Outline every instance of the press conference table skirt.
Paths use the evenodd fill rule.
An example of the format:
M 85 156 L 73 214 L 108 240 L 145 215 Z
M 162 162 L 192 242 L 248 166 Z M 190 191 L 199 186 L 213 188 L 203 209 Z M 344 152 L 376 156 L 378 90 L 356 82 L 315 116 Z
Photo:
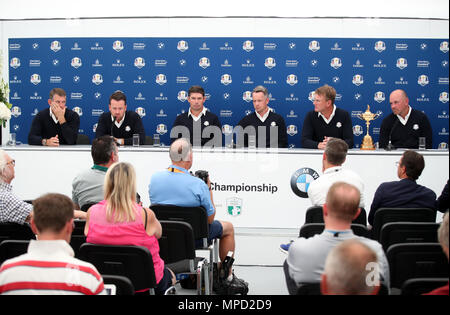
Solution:
M 304 222 L 305 211 L 311 205 L 306 195 L 307 183 L 322 175 L 322 162 L 323 150 L 293 149 L 261 150 L 255 149 L 224 149 L 194 149 L 193 166 L 191 171 L 207 170 L 210 174 L 216 211 L 216 219 L 230 221 L 237 227 L 262 228 L 299 228 Z M 23 199 L 33 199 L 47 192 L 58 192 L 71 196 L 73 178 L 82 171 L 93 166 L 89 146 L 63 146 L 56 148 L 22 145 L 14 147 L 6 146 L 1 147 L 16 161 L 15 178 L 12 183 L 14 192 Z M 395 162 L 401 158 L 403 150 L 387 151 L 382 150 L 370 151 L 351 149 L 343 166 L 356 172 L 363 178 L 365 185 L 365 208 L 369 210 L 374 193 L 381 182 L 398 180 Z M 167 169 L 170 161 L 167 147 L 139 146 L 141 147 L 120 147 L 119 152 L 120 161 L 132 163 L 137 173 L 137 189 L 145 206 L 150 205 L 148 187 L 153 173 Z M 449 150 L 426 150 L 418 152 L 424 155 L 426 166 L 417 183 L 427 186 L 439 196 L 449 176 Z

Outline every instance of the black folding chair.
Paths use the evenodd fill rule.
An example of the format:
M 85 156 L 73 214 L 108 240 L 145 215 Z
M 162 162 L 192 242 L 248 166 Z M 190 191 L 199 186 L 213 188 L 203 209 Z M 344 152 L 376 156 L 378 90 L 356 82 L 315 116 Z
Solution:
M 129 278 L 137 292 L 144 292 L 148 290 L 151 295 L 155 294 L 154 289 L 157 285 L 152 257 L 150 251 L 146 248 L 141 246 L 125 245 L 102 245 L 86 243 L 79 248 L 80 259 L 91 263 L 96 267 L 100 274 L 106 274 L 123 276 Z
M 80 210 L 85 211 L 83 212 L 87 212 L 91 206 L 97 204 L 95 203 L 88 203 L 83 205 L 82 205 Z
M 421 295 L 429 292 L 437 288 L 441 287 L 445 285 L 449 282 L 449 278 L 412 278 L 414 279 L 409 279 L 405 281 L 401 289 L 401 295 Z
M 86 237 L 84 234 L 84 230 L 86 222 L 85 220 L 74 220 L 74 229 L 71 236 L 70 245 L 74 251 L 75 255 L 75 257 L 79 258 L 79 250 L 82 244 L 86 243 Z
M 443 252 L 439 243 L 403 243 L 401 244 L 394 244 L 389 247 L 386 254 L 389 265 L 391 288 L 395 288 L 400 289 L 406 280 L 414 278 L 439 278 L 446 277 L 448 280 L 449 271 L 447 258 Z
M 380 235 L 380 241 L 385 251 L 393 244 L 406 243 L 438 243 L 437 232 L 439 227 L 439 223 L 427 222 L 391 222 L 383 225 Z
M 0 243 L 0 265 L 5 261 L 7 260 L 27 253 L 28 248 L 30 240 L 5 240 Z
M 299 237 L 308 238 L 314 236 L 314 235 L 322 233 L 325 227 L 325 223 L 309 223 L 304 225 L 300 228 Z M 359 224 L 351 224 L 351 228 L 354 234 L 360 236 L 364 237 L 368 237 L 369 233 L 369 232 L 366 226 Z
M 133 295 L 135 294 L 135 290 L 133 285 L 131 281 L 127 277 L 115 275 L 104 275 L 102 274 L 103 281 L 105 286 L 106 294 L 108 295 L 112 294 L 109 289 L 109 286 L 112 285 L 115 287 L 115 295 Z
M 375 212 L 373 225 L 372 230 L 372 238 L 375 240 L 380 241 L 380 233 L 382 228 L 384 224 L 392 222 L 436 222 L 436 211 L 428 208 L 380 208 Z
M 11 239 L 12 240 L 26 240 L 35 239 L 35 236 L 28 224 L 22 224 L 7 222 L 5 223 L 0 223 L 0 242 Z
M 307 209 L 305 216 L 305 224 L 310 223 L 324 223 L 323 216 L 323 210 L 322 206 L 312 206 Z M 354 224 L 360 224 L 366 226 L 367 224 L 367 216 L 366 212 L 364 208 L 361 208 L 361 211 L 357 218 L 351 222 Z
M 196 257 L 194 233 L 191 226 L 187 222 L 161 220 L 160 222 L 162 226 L 162 237 L 158 240 L 160 249 L 160 256 L 164 261 L 167 267 L 173 271 L 176 275 L 185 274 L 194 274 L 197 278 L 197 293 L 200 294 L 210 294 L 209 285 L 204 285 L 205 290 L 203 292 L 202 287 L 203 283 L 210 284 L 209 280 L 208 263 L 206 259 L 202 257 Z

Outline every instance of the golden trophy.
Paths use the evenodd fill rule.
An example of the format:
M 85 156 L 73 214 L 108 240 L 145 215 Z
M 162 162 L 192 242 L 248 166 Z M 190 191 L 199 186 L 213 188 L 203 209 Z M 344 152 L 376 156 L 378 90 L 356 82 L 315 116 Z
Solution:
M 366 121 L 367 132 L 363 139 L 363 141 L 360 149 L 363 150 L 375 150 L 375 146 L 374 146 L 372 138 L 369 134 L 369 131 L 370 121 L 377 119 L 380 115 L 380 113 L 373 113 L 370 111 L 370 107 L 371 106 L 367 105 L 367 109 L 364 113 L 360 114 L 357 115 L 358 118 Z

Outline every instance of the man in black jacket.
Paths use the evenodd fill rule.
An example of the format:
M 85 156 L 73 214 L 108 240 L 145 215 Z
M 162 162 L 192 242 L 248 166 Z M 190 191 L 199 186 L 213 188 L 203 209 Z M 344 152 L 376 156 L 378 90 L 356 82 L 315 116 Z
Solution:
M 188 100 L 190 107 L 188 112 L 178 115 L 176 118 L 171 131 L 171 136 L 172 142 L 179 138 L 184 138 L 189 139 L 192 146 L 222 147 L 222 139 L 221 124 L 217 116 L 208 110 L 204 105 L 206 99 L 204 89 L 200 86 L 192 86 L 188 92 Z
M 133 134 L 139 134 L 140 145 L 145 143 L 145 132 L 141 118 L 136 112 L 131 111 L 127 111 L 126 95 L 121 91 L 116 91 L 110 96 L 109 103 L 109 111 L 102 114 L 99 118 L 96 131 L 96 138 L 106 135 L 110 135 L 114 137 L 117 142 L 122 145 L 132 145 L 133 141 Z
M 281 115 L 275 113 L 268 105 L 270 99 L 269 98 L 268 90 L 263 86 L 258 86 L 253 89 L 252 95 L 255 112 L 244 117 L 238 124 L 235 129 L 236 137 L 236 143 L 237 147 L 245 147 L 250 146 L 249 141 L 250 136 L 255 136 L 255 146 L 259 148 L 287 148 L 287 131 L 284 119 Z
M 61 144 L 67 144 L 72 145 L 76 144 L 80 122 L 78 114 L 66 107 L 66 92 L 60 88 L 55 88 L 50 91 L 49 101 L 48 99 L 49 107 L 39 112 L 33 120 L 31 128 L 28 137 L 28 143 L 31 145 L 58 146 Z
M 328 85 L 317 88 L 314 94 L 314 110 L 307 113 L 307 114 L 304 120 L 301 139 L 303 148 L 317 149 L 325 149 L 327 141 L 330 137 L 339 138 L 345 141 L 350 149 L 353 148 L 354 143 L 351 117 L 348 112 L 335 106 L 334 101 L 336 96 L 336 92 L 334 88 Z
M 390 95 L 390 102 L 392 113 L 383 119 L 380 130 L 379 143 L 379 148 L 386 148 L 390 142 L 396 148 L 402 148 L 417 149 L 419 146 L 419 137 L 425 137 L 427 150 L 432 148 L 432 128 L 428 118 L 423 112 L 411 108 L 409 104 L 409 100 L 405 91 L 400 89 L 393 91 Z

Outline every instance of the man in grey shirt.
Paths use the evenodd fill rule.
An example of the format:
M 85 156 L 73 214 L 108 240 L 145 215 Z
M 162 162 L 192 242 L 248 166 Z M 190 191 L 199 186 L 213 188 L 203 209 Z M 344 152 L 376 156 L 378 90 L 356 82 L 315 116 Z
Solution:
M 326 260 L 328 254 L 335 246 L 344 241 L 350 239 L 357 239 L 370 248 L 377 254 L 380 277 L 380 279 L 389 289 L 389 266 L 385 255 L 381 245 L 377 242 L 366 238 L 354 235 L 351 229 L 351 221 L 359 215 L 360 192 L 355 186 L 342 182 L 336 182 L 329 189 L 326 202 L 323 206 L 323 213 L 325 225 L 325 229 L 322 233 L 307 239 L 303 238 L 299 238 L 292 243 L 288 251 L 288 256 L 284 268 L 287 283 L 290 294 L 295 294 L 298 288 L 304 283 L 320 283 Z
M 91 168 L 82 172 L 75 177 L 72 183 L 72 200 L 80 210 L 85 205 L 97 203 L 104 199 L 104 191 L 103 187 L 104 183 L 104 178 L 109 166 L 118 161 L 118 149 L 113 137 L 106 135 L 93 140 L 91 151 L 94 164 Z

